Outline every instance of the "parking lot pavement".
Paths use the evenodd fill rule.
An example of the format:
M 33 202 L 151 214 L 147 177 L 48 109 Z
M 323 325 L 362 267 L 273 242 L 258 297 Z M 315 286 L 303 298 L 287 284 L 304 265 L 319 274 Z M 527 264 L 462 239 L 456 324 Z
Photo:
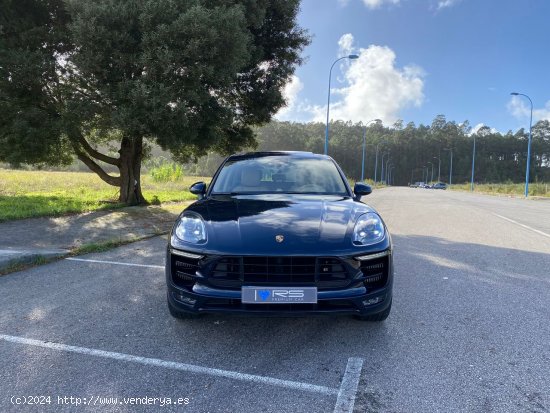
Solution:
M 529 199 L 521 198 L 513 198 L 494 196 L 490 196 L 460 192 L 448 191 L 447 196 L 455 201 L 463 203 L 467 205 L 474 205 L 502 218 L 537 229 L 542 232 L 550 239 L 550 217 L 547 212 L 550 210 L 550 198 Z
M 196 322 L 181 322 L 171 318 L 166 310 L 163 268 L 126 266 L 117 264 L 66 260 L 0 279 L 2 313 L 0 317 L 1 333 L 16 337 L 22 337 L 167 361 L 258 376 L 255 381 L 225 378 L 219 375 L 180 371 L 176 369 L 38 347 L 24 343 L 1 342 L 2 359 L 9 360 L 6 366 L 7 378 L 1 386 L 0 400 L 6 401 L 11 394 L 25 394 L 32 389 L 41 394 L 70 395 L 84 397 L 93 395 L 106 396 L 191 398 L 185 411 L 312 411 L 333 411 L 349 357 L 356 355 L 354 350 L 338 355 L 329 353 L 317 357 L 322 348 L 338 338 L 336 331 L 326 335 L 326 319 L 287 319 L 269 320 L 210 316 Z M 108 253 L 89 255 L 85 259 L 145 265 L 162 265 L 165 240 L 161 237 L 127 246 Z M 272 383 L 263 384 L 260 378 L 271 378 L 305 384 L 305 390 Z M 164 407 L 166 411 L 181 411 L 181 407 Z M 315 386 L 327 388 L 330 394 L 321 393 Z M 349 329 L 357 321 L 346 320 Z
M 550 324 L 550 245 L 544 236 L 499 218 L 476 202 L 456 201 L 449 193 L 398 188 L 377 191 L 365 199 L 379 210 L 393 233 L 396 273 L 393 314 L 383 323 L 364 323 L 348 317 L 326 318 L 248 318 L 208 315 L 197 320 L 181 321 L 170 318 L 166 307 L 163 265 L 166 240 L 160 237 L 128 245 L 105 253 L 78 257 L 87 261 L 66 260 L 0 277 L 0 358 L 2 362 L 0 411 L 65 411 L 314 412 L 346 411 L 337 403 L 356 394 L 354 411 L 391 412 L 550 412 Z M 130 398 L 188 398 L 188 404 L 135 406 L 124 404 Z M 98 402 L 115 397 L 123 404 L 95 406 L 58 405 L 58 397 L 88 398 Z M 31 406 L 12 405 L 12 396 L 51 396 L 51 405 Z

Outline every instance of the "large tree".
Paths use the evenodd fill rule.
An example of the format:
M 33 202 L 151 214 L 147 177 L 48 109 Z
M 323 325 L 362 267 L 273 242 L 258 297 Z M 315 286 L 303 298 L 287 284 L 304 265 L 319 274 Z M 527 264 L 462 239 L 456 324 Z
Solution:
M 74 154 L 107 183 L 120 187 L 120 201 L 131 204 L 144 203 L 140 185 L 140 166 L 148 142 L 155 142 L 182 161 L 198 157 L 210 150 L 226 153 L 255 143 L 251 126 L 265 123 L 285 103 L 281 91 L 300 60 L 300 53 L 309 40 L 305 32 L 295 23 L 300 0 L 0 0 L 0 161 L 57 164 L 68 162 Z M 120 173 L 113 177 L 101 166 L 105 163 L 116 166 Z M 102 153 L 97 148 L 115 144 L 118 153 Z

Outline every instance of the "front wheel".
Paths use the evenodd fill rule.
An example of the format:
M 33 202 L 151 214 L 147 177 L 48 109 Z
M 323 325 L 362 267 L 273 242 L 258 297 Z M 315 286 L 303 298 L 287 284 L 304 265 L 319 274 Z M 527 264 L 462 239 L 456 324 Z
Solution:
M 386 320 L 391 312 L 392 303 L 390 300 L 390 305 L 383 311 L 379 313 L 368 315 L 355 315 L 354 317 L 357 319 L 362 321 L 379 322 Z

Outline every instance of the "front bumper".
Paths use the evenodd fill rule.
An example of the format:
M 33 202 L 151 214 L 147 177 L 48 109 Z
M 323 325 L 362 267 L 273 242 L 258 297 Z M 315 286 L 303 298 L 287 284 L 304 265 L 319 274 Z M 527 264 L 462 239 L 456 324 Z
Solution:
M 318 292 L 318 302 L 314 304 L 246 304 L 241 302 L 240 291 L 232 297 L 227 297 L 227 291 L 210 289 L 209 294 L 200 294 L 173 286 L 168 292 L 168 299 L 170 304 L 179 310 L 195 314 L 206 313 L 222 313 L 248 315 L 275 316 L 335 315 L 367 315 L 380 313 L 387 309 L 391 302 L 392 294 L 391 286 L 371 293 L 364 293 L 361 289 Z M 375 304 L 365 305 L 369 300 L 380 300 Z
M 226 313 L 248 315 L 279 316 L 330 315 L 371 315 L 383 312 L 392 304 L 393 266 L 391 254 L 387 258 L 387 280 L 383 286 L 379 284 L 374 288 L 367 287 L 365 283 L 353 279 L 346 288 L 325 288 L 317 291 L 317 303 L 313 304 L 297 303 L 270 303 L 252 304 L 242 303 L 240 289 L 230 288 L 220 288 L 210 285 L 206 277 L 203 282 L 199 277 L 187 286 L 178 285 L 174 282 L 171 264 L 173 262 L 170 249 L 167 253 L 166 277 L 168 289 L 168 301 L 170 306 L 181 311 L 194 314 L 207 313 Z

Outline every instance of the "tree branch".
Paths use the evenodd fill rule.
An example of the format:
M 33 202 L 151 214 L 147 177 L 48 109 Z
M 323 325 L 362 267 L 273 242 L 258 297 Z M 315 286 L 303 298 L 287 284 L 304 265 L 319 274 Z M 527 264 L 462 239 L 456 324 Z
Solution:
M 84 153 L 76 143 L 73 143 L 72 145 L 79 160 L 81 160 L 87 167 L 98 175 L 102 180 L 111 185 L 116 186 L 120 186 L 121 182 L 120 177 L 114 177 L 105 172 L 98 164 Z
M 84 137 L 80 136 L 78 140 L 82 147 L 87 153 L 89 155 L 97 159 L 109 164 L 116 166 L 120 166 L 120 159 L 111 157 L 103 154 L 94 149 L 86 140 Z

